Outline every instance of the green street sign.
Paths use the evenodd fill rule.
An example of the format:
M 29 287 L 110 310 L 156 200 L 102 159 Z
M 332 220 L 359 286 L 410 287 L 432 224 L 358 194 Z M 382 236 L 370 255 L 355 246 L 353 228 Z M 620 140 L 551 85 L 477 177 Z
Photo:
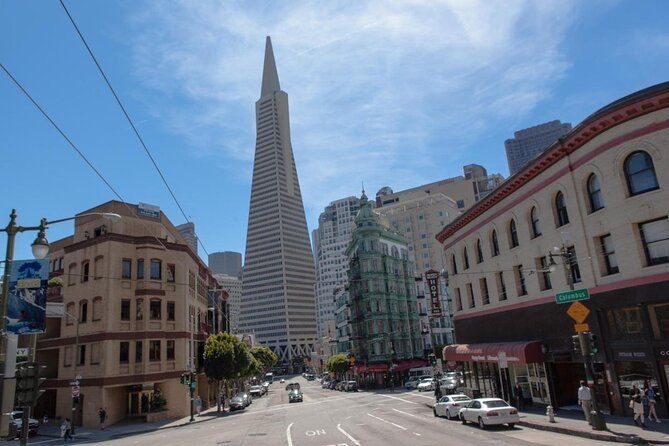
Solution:
M 560 293 L 556 293 L 555 298 L 556 303 L 560 304 L 565 303 L 576 301 L 589 299 L 590 297 L 588 289 L 582 289 L 580 290 L 573 290 L 566 292 Z

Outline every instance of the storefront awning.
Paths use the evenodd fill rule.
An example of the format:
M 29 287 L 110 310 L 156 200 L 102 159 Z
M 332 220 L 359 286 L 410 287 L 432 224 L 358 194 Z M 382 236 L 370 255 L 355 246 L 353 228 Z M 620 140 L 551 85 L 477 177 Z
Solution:
M 522 364 L 545 362 L 545 355 L 542 351 L 541 345 L 541 341 L 530 341 L 527 342 L 491 343 L 475 344 L 457 344 L 445 346 L 443 350 L 443 361 L 450 361 L 483 362 L 499 362 L 503 364 L 504 362 Z
M 357 365 L 353 368 L 355 373 L 363 373 L 367 372 L 371 373 L 378 372 L 386 372 L 388 369 L 388 364 L 384 363 L 378 364 L 370 364 L 366 366 L 364 365 Z
M 399 372 L 411 369 L 412 368 L 422 367 L 427 366 L 427 361 L 420 359 L 413 359 L 409 360 L 405 360 L 398 362 L 394 370 L 394 371 Z

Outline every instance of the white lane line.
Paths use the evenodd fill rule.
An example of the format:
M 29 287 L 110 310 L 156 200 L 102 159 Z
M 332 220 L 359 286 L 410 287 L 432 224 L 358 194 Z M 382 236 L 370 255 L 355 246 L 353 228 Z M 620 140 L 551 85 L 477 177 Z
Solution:
M 421 436 L 421 434 L 416 432 L 413 432 L 413 434 L 417 436 Z
M 401 398 L 388 395 L 386 395 L 380 394 L 379 396 L 392 399 L 401 401 L 406 403 L 413 404 L 419 404 L 419 403 Z
M 341 424 L 338 424 L 337 427 L 338 430 L 342 433 L 353 443 L 357 446 L 360 446 L 360 443 L 354 438 L 349 434 L 341 428 Z
M 286 433 L 288 446 L 293 446 L 290 430 L 291 430 L 292 426 L 294 423 L 291 422 L 288 426 L 286 430 Z
M 371 417 L 381 421 L 385 423 L 390 424 L 398 428 L 403 430 L 407 430 L 407 428 L 389 421 L 383 419 L 375 416 L 369 413 L 367 415 Z
M 399 413 L 416 418 L 418 418 L 422 420 L 424 420 L 424 417 L 415 415 L 410 413 L 405 412 L 397 409 L 393 408 L 393 410 Z

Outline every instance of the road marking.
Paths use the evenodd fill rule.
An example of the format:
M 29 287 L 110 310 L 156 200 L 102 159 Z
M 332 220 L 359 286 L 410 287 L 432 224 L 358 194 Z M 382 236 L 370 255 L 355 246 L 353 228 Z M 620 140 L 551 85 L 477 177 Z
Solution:
M 424 417 L 419 416 L 402 411 L 397 409 L 393 408 L 393 410 L 399 413 L 410 416 L 416 418 L 423 419 Z
M 413 432 L 413 434 L 417 436 L 421 436 L 421 434 L 416 432 Z
M 293 446 L 290 430 L 291 430 L 292 426 L 294 423 L 291 422 L 288 426 L 286 430 L 287 440 L 288 446 Z
M 367 415 L 371 417 L 381 421 L 385 423 L 390 424 L 398 428 L 403 430 L 407 430 L 407 428 L 389 421 L 383 419 L 375 416 L 369 413 Z
M 349 434 L 341 428 L 341 424 L 338 424 L 337 427 L 338 430 L 345 435 L 348 439 L 352 441 L 355 445 L 360 446 L 360 443 L 354 438 Z M 288 445 L 291 446 L 293 445 Z
M 413 404 L 419 404 L 416 402 L 412 401 L 401 398 L 388 395 L 379 394 L 381 395 L 378 395 L 387 398 L 398 400 L 406 403 Z

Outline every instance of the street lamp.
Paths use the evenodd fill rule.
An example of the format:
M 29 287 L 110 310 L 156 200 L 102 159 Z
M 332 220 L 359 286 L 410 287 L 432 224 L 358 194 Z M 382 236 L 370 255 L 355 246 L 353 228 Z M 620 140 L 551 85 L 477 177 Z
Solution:
M 0 402 L 1 415 L 11 413 L 14 403 L 15 386 L 16 342 L 8 342 L 9 335 L 6 330 L 8 309 L 9 287 L 16 235 L 23 232 L 38 231 L 37 237 L 32 244 L 33 255 L 38 259 L 45 258 L 49 250 L 49 245 L 46 236 L 46 230 L 50 225 L 67 221 L 86 216 L 100 216 L 116 223 L 122 218 L 119 214 L 103 212 L 86 213 L 71 217 L 50 221 L 43 217 L 38 226 L 19 226 L 16 222 L 17 215 L 16 210 L 12 209 L 8 225 L 0 231 L 7 233 L 7 241 L 5 261 L 5 269 L 3 278 L 2 299 L 0 306 L 0 326 L 3 335 L 0 344 L 0 351 L 4 357 L 4 376 L 2 382 L 2 394 Z M 25 444 L 27 436 L 27 431 L 30 407 L 25 407 L 23 413 L 23 423 L 20 444 Z M 7 437 L 9 428 L 9 420 L 7 416 L 0 416 L 0 437 Z M 35 361 L 37 338 L 37 334 L 33 334 L 31 341 L 31 362 Z

